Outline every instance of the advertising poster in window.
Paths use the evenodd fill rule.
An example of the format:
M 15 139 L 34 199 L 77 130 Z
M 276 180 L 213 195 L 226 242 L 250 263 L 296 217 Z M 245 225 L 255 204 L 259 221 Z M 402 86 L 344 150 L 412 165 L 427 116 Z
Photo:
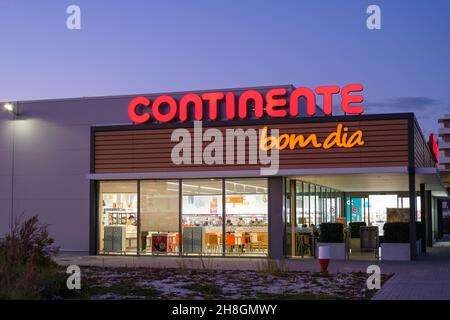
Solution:
M 167 253 L 168 242 L 168 238 L 167 235 L 153 235 L 152 238 L 152 251 L 155 253 Z

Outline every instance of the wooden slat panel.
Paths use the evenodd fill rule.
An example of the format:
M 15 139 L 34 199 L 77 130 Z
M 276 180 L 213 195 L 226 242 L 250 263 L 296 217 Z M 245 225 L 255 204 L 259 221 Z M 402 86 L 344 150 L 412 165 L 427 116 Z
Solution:
M 160 150 L 171 150 L 173 146 L 174 146 L 178 143 L 169 141 L 160 143 L 157 141 L 151 141 L 147 143 L 141 143 L 143 142 L 135 143 L 131 140 L 129 144 L 109 145 L 106 146 L 102 145 L 96 147 L 96 150 L 100 151 L 105 150 L 125 150 L 148 149 L 157 148 Z M 406 136 L 401 136 L 397 139 L 393 141 L 387 141 L 383 139 L 376 137 L 367 137 L 367 135 L 364 139 L 365 145 L 360 148 L 366 147 L 366 145 L 375 146 L 404 145 L 408 141 Z M 203 142 L 203 147 L 209 144 L 208 142 Z M 317 137 L 322 140 L 323 140 L 323 137 Z
M 300 155 L 307 153 L 315 153 L 322 154 L 325 156 L 331 152 L 342 153 L 347 153 L 356 152 L 357 149 L 362 156 L 366 152 L 370 152 L 373 150 L 381 152 L 386 151 L 392 151 L 401 150 L 407 152 L 406 148 L 404 144 L 400 144 L 396 145 L 391 143 L 387 144 L 384 146 L 380 143 L 379 145 L 377 142 L 377 145 L 373 147 L 366 146 L 358 148 L 352 148 L 352 150 L 346 149 L 333 149 L 333 151 L 329 150 L 308 148 L 304 149 L 284 150 L 283 149 L 282 153 L 294 154 Z M 170 157 L 171 148 L 159 148 L 156 150 L 150 148 L 148 149 L 122 150 L 101 150 L 96 152 L 96 156 L 102 156 L 104 159 L 107 156 L 113 156 L 117 155 L 134 157 L 134 155 L 151 155 L 158 156 L 162 154 L 168 153 L 168 157 Z
M 167 128 L 165 132 L 161 132 L 161 129 L 155 129 L 156 132 L 152 133 L 151 130 L 147 130 L 132 131 L 126 131 L 117 136 L 115 131 L 97 132 L 96 137 L 96 141 L 110 141 L 133 138 L 135 139 L 160 138 L 167 135 Z M 346 126 L 352 131 L 362 128 L 368 132 L 376 132 L 374 131 L 386 132 L 386 130 L 400 130 L 407 134 L 407 129 L 406 125 L 396 125 L 374 126 L 365 127 L 360 125 L 356 126 Z M 287 133 L 298 133 L 299 128 L 304 133 L 313 133 L 328 132 L 336 128 L 337 124 L 332 125 L 334 126 L 313 128 L 293 127 L 283 127 L 283 131 Z M 240 127 L 215 128 L 223 132 L 227 129 L 237 130 L 240 129 L 244 130 L 253 129 L 259 129 L 264 127 L 262 124 L 261 126 L 248 127 L 244 126 Z M 278 129 L 280 126 L 270 125 L 266 129 Z M 195 130 L 192 128 L 183 128 L 192 134 Z M 101 133 L 104 135 L 97 135 Z M 110 133 L 107 135 L 104 133 Z
M 427 143 L 424 139 L 420 132 L 420 131 L 416 125 L 414 127 L 414 151 L 415 163 L 416 167 L 434 167 L 435 163 L 432 155 Z
M 99 155 L 95 157 L 97 163 L 126 163 L 130 160 L 134 160 L 144 162 L 164 162 L 171 159 L 166 155 L 140 154 L 132 155 L 126 154 L 124 155 Z M 304 150 L 301 150 L 302 153 L 280 153 L 280 159 L 296 159 L 299 157 L 311 159 L 322 158 L 325 150 L 319 153 L 308 153 Z M 384 151 L 382 153 L 374 151 L 364 152 L 364 157 L 376 157 L 405 156 L 405 150 L 398 150 L 397 148 L 394 150 Z M 348 158 L 361 157 L 361 152 L 358 151 L 354 152 L 332 152 L 327 154 L 328 157 L 337 158 Z M 249 154 L 250 156 L 257 155 L 256 151 Z
M 163 139 L 170 140 L 170 134 L 168 137 L 167 133 L 162 133 L 154 134 L 150 133 L 142 134 L 128 134 L 105 136 L 96 136 L 96 141 L 99 145 L 108 144 L 123 143 L 132 140 L 138 141 L 142 140 L 145 141 L 149 139 L 156 140 Z M 407 135 L 409 131 L 402 126 L 385 126 L 383 127 L 378 127 L 375 129 L 370 130 L 365 129 L 365 132 L 370 132 L 370 136 L 380 136 L 385 135 L 387 130 L 394 135 Z M 321 130 L 315 130 L 312 128 L 307 130 L 302 129 L 301 133 L 305 134 L 309 134 L 314 133 L 318 135 L 324 135 L 330 132 L 330 128 L 324 128 Z M 289 129 L 283 130 L 283 133 L 292 134 L 297 134 L 299 133 L 298 129 L 291 128 Z M 348 127 L 352 131 L 358 130 L 361 127 L 354 128 Z M 187 130 L 193 135 L 194 130 Z M 218 128 L 221 132 L 225 132 L 225 130 L 221 130 Z M 270 129 L 277 129 L 275 128 L 267 128 Z M 247 131 L 248 129 L 242 129 Z
M 352 148 L 334 148 L 326 150 L 311 147 L 303 148 L 287 149 L 280 151 L 280 169 L 334 168 L 357 167 L 390 166 L 406 166 L 408 162 L 408 135 L 406 118 L 397 120 L 383 120 L 351 121 L 341 122 L 344 126 L 349 128 L 350 134 L 357 130 L 362 130 L 365 145 Z M 195 164 L 178 166 L 172 163 L 170 156 L 172 149 L 178 142 L 171 141 L 171 135 L 174 129 L 138 129 L 136 130 L 100 131 L 95 133 L 95 172 L 101 173 L 112 172 L 158 172 L 220 170 L 240 170 L 261 169 L 261 164 L 231 165 L 223 164 L 215 165 Z M 280 130 L 280 134 L 302 134 L 306 136 L 314 132 L 320 141 L 336 129 L 338 123 L 334 122 L 321 123 L 272 124 L 266 127 Z M 251 126 L 217 127 L 222 133 L 227 129 L 241 129 L 246 130 L 250 128 L 257 130 L 265 125 Z M 258 150 L 249 150 L 249 145 L 245 146 L 247 160 L 250 155 L 258 155 Z M 193 128 L 187 128 L 189 132 L 193 133 Z M 203 147 L 210 143 L 204 142 Z M 209 128 L 204 126 L 203 131 Z M 237 146 L 234 147 L 236 155 Z
M 159 145 L 176 142 L 171 140 L 171 138 L 166 136 L 167 137 L 156 139 L 157 138 L 139 139 L 125 139 L 109 141 L 96 141 L 96 145 L 99 147 L 103 147 L 106 149 L 110 146 L 128 146 L 131 142 L 135 146 L 152 144 Z M 375 134 L 370 133 L 365 139 L 365 141 L 386 141 L 386 131 L 382 132 L 378 132 Z M 394 135 L 398 138 L 395 140 L 407 140 L 408 136 L 406 131 L 399 132 L 395 132 L 390 131 L 390 134 Z M 329 133 L 319 133 L 315 135 L 320 139 L 324 139 Z M 284 130 L 281 134 L 286 134 Z M 369 133 L 365 132 L 366 136 Z M 286 133 L 288 134 L 293 134 L 295 133 Z M 224 135 L 224 142 L 226 139 Z M 203 142 L 206 144 L 208 142 Z

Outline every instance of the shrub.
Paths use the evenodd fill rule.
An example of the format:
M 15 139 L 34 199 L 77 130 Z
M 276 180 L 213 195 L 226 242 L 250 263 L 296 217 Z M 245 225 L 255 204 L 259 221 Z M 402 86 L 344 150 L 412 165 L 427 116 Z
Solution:
M 37 214 L 21 223 L 21 215 L 15 222 L 13 228 L 10 233 L 0 242 L 0 298 L 13 299 L 34 299 L 40 297 L 40 282 L 43 278 L 43 273 L 56 269 L 56 265 L 52 258 L 59 249 L 53 246 L 53 239 L 49 237 L 47 230 L 47 225 L 39 225 Z
M 401 222 L 394 222 L 392 223 L 385 223 L 383 227 L 384 233 L 384 242 L 387 243 L 409 243 L 409 223 Z
M 350 222 L 349 225 L 351 238 L 360 238 L 360 227 L 365 226 L 366 226 L 366 223 L 364 222 Z
M 320 224 L 320 233 L 319 242 L 328 243 L 340 243 L 344 242 L 343 225 L 344 224 L 338 223 L 324 223 Z
M 279 275 L 283 274 L 287 272 L 287 268 L 283 259 L 281 260 L 277 260 L 269 258 L 261 260 L 257 266 L 257 270 L 262 273 L 266 273 L 274 275 Z
M 44 299 L 51 299 L 69 297 L 73 296 L 76 292 L 68 289 L 66 284 L 67 276 L 65 272 L 56 268 L 44 268 L 39 274 L 36 281 L 38 293 L 37 294 L 38 297 Z

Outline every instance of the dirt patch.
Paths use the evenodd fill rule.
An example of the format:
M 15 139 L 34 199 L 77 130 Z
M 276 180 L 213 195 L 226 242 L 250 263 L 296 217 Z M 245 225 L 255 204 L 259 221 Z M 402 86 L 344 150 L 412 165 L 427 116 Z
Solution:
M 360 272 L 340 273 L 324 275 L 320 273 L 291 271 L 277 272 L 273 273 L 258 271 L 224 270 L 200 270 L 177 268 L 120 268 L 82 267 L 82 288 L 70 297 L 62 297 L 60 298 L 96 299 L 217 299 L 221 300 L 236 299 L 298 299 L 302 300 L 331 299 L 369 299 L 376 291 L 367 289 L 366 283 L 368 275 Z M 382 275 L 382 284 L 388 279 L 389 275 Z

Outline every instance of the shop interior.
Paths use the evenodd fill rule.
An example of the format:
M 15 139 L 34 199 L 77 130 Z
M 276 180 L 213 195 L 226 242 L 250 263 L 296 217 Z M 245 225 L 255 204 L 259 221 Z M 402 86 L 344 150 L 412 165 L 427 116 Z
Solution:
M 339 222 L 342 216 L 341 211 L 342 192 L 334 189 L 310 183 L 295 179 L 286 179 L 285 183 L 286 195 L 286 255 L 291 257 L 314 258 L 316 254 L 316 246 L 319 236 L 320 223 Z
M 174 255 L 242 256 L 268 256 L 268 190 L 267 179 L 262 178 L 246 179 L 234 179 L 155 180 L 123 181 L 99 181 L 99 224 L 98 253 L 103 254 Z
M 349 259 L 360 260 L 375 260 L 380 258 L 379 245 L 383 237 L 383 227 L 386 222 L 393 222 L 393 218 L 409 222 L 409 213 L 408 174 L 385 173 L 385 174 L 347 174 L 325 175 L 305 175 L 286 180 L 287 199 L 286 206 L 286 239 L 287 255 L 296 258 L 313 258 L 316 254 L 316 245 L 320 240 L 320 223 L 325 222 L 339 222 L 344 224 L 344 240 Z M 431 176 L 416 174 L 416 221 L 421 221 L 421 209 L 420 184 L 425 183 L 428 189 L 434 189 L 439 190 L 440 186 Z M 351 235 L 351 224 L 359 223 L 364 228 L 365 235 L 353 231 Z M 432 225 L 433 234 L 437 229 L 435 208 L 433 204 Z M 295 190 L 295 197 L 290 196 Z M 354 237 L 358 233 L 358 238 Z

